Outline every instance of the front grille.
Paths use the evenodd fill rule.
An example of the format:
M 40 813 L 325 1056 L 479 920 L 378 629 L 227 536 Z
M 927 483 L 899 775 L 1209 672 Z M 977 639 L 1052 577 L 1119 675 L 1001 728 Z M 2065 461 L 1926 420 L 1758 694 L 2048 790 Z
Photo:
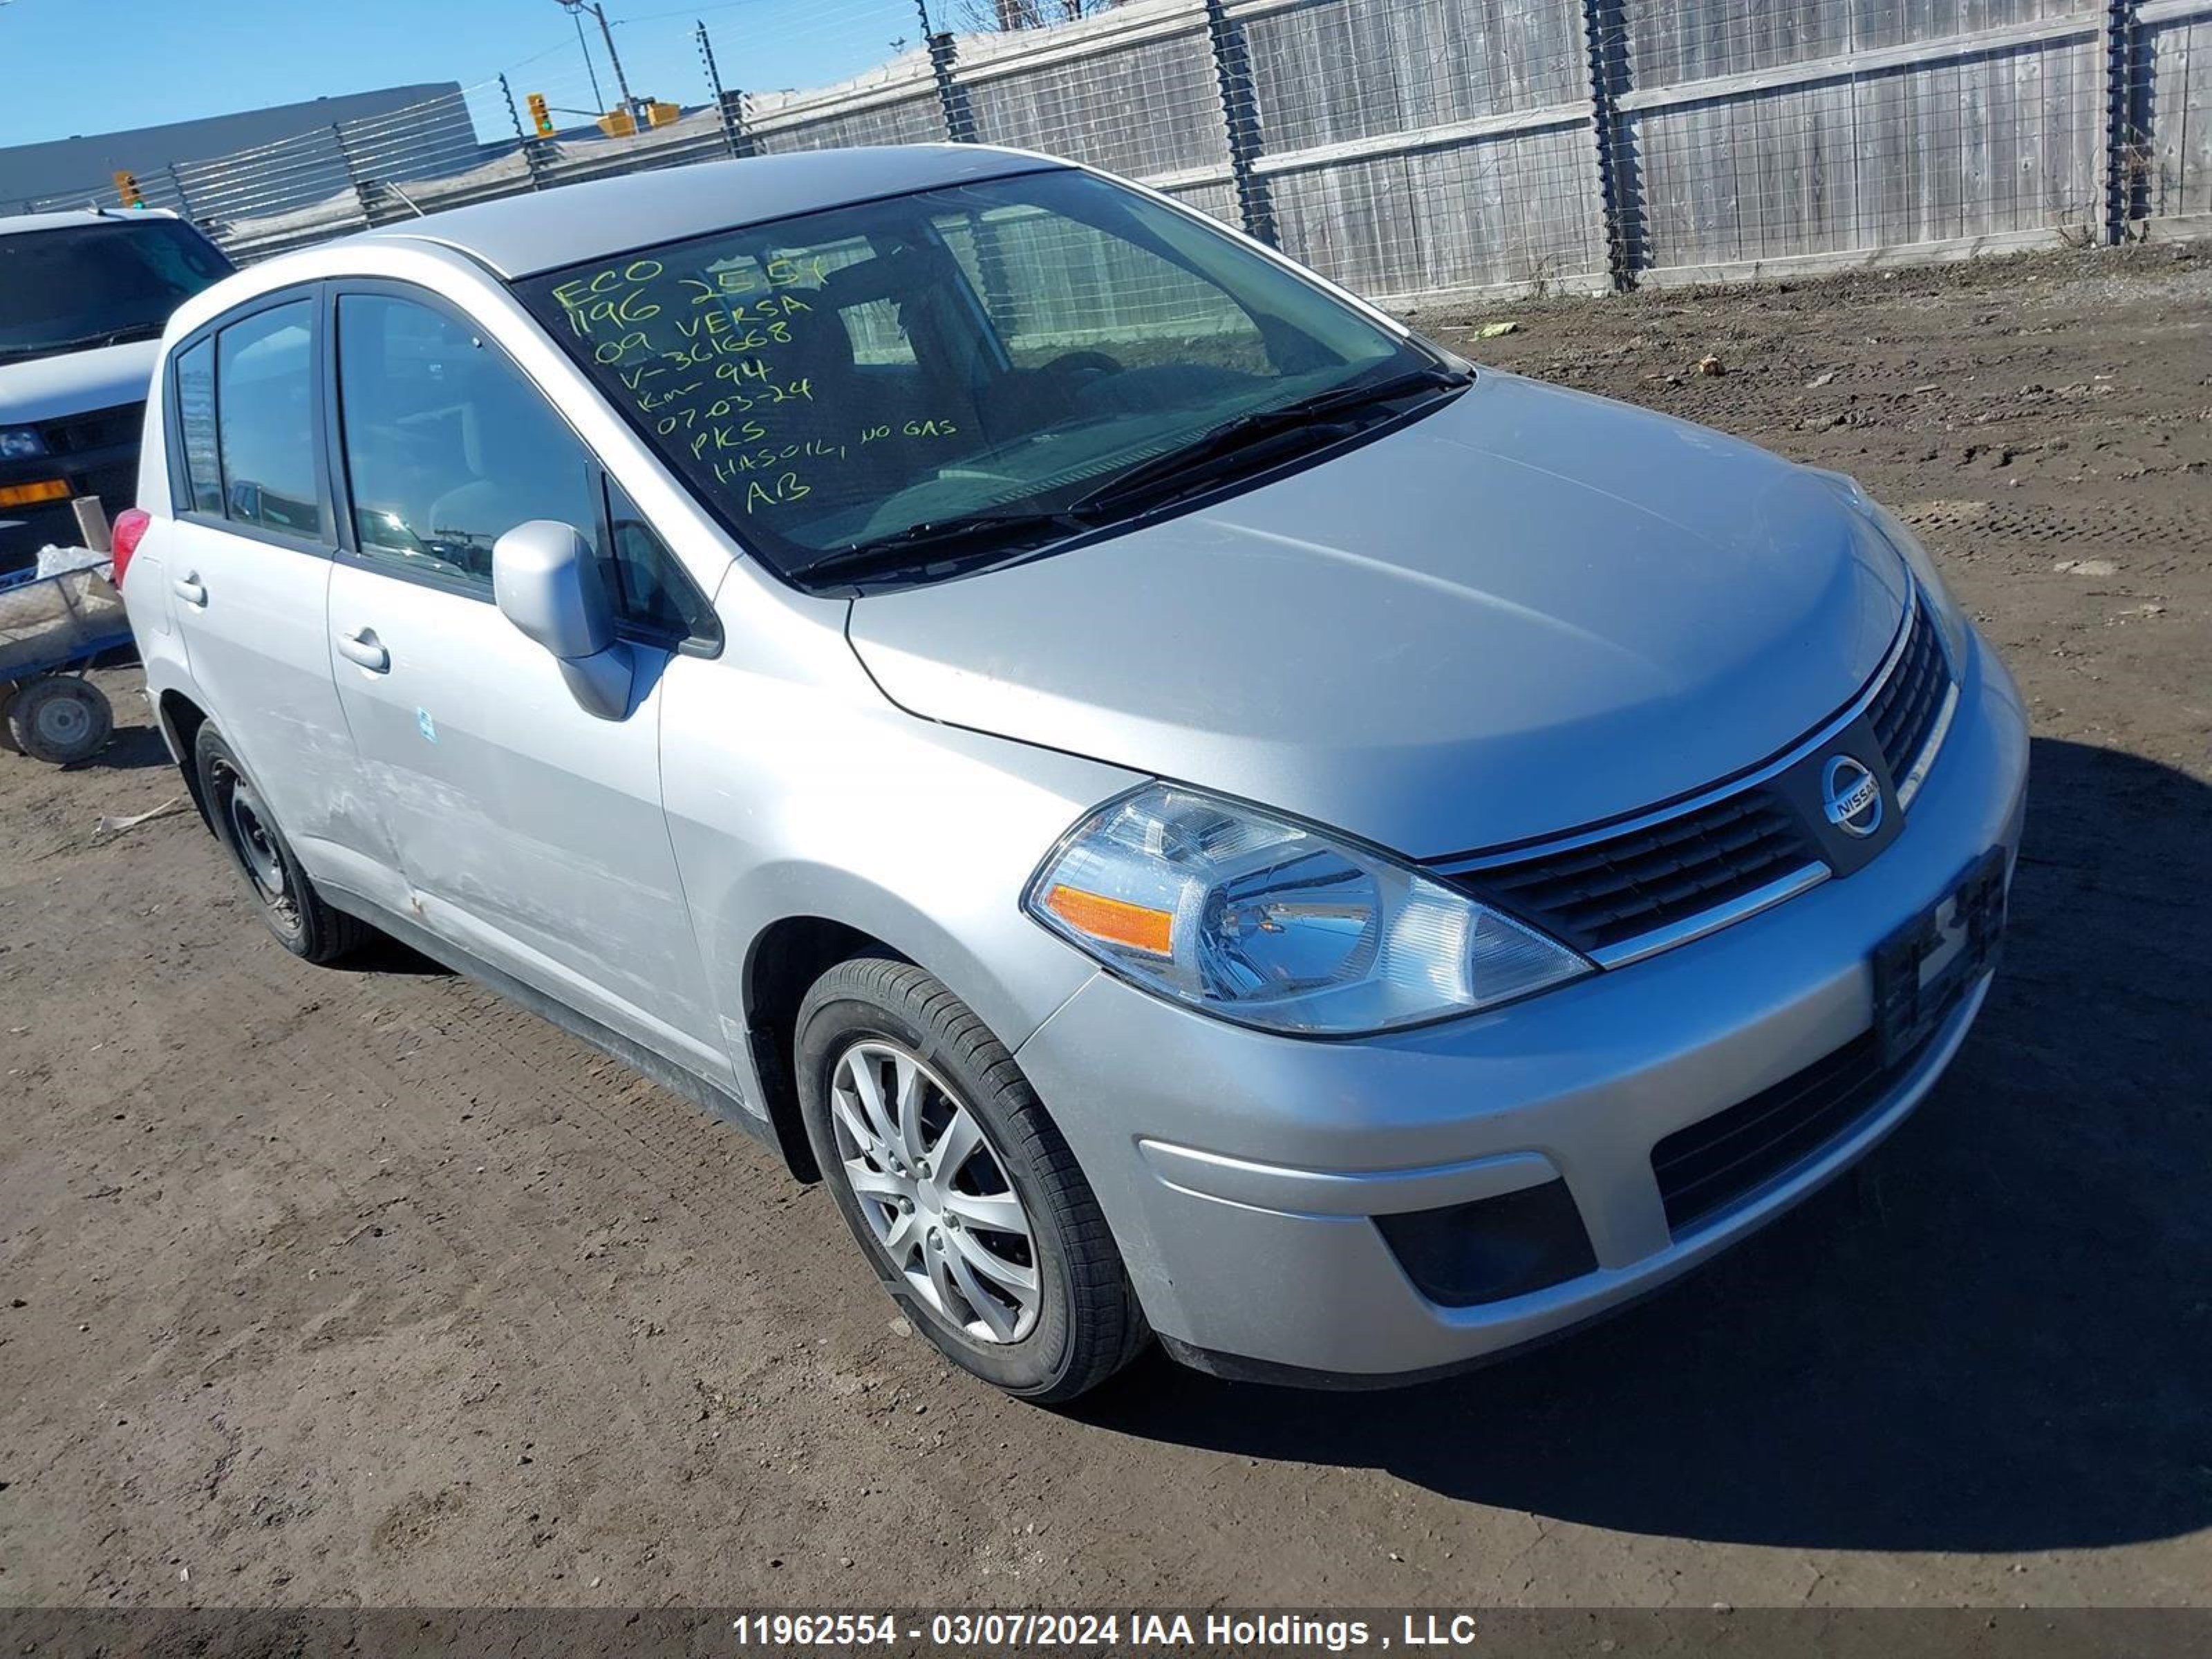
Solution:
M 1457 878 L 1478 896 L 1493 897 L 1576 949 L 1589 951 L 1620 944 L 1729 902 L 1818 860 L 1796 817 L 1770 792 L 1756 787 L 1650 826 L 1566 850 L 1543 854 Z
M 119 405 L 40 423 L 40 430 L 50 453 L 58 457 L 136 443 L 141 436 L 146 408 L 143 402 Z
M 1899 662 L 1869 707 L 1868 714 L 1893 782 L 1902 784 L 1931 733 L 1951 682 L 1936 627 L 1923 602 L 1916 600 L 1907 640 Z
M 1598 834 L 1573 845 L 1484 860 L 1439 873 L 1475 897 L 1500 904 L 1583 953 L 1609 951 L 1697 919 L 1814 866 L 1834 866 L 1817 840 L 1820 828 L 1786 799 L 1786 776 L 1753 783 L 1730 796 L 1612 836 Z M 1934 734 L 1951 681 L 1936 625 L 1923 602 L 1916 597 L 1896 659 L 1864 707 L 1894 783 L 1903 782 Z
M 1803 1164 L 1856 1127 L 1881 1104 L 1921 1055 L 1918 1048 L 1885 1068 L 1878 1035 L 1871 1030 L 1805 1068 L 1741 1103 L 1667 1136 L 1654 1147 L 1651 1160 L 1671 1231 L 1677 1235 L 1734 1206 L 1773 1180 Z

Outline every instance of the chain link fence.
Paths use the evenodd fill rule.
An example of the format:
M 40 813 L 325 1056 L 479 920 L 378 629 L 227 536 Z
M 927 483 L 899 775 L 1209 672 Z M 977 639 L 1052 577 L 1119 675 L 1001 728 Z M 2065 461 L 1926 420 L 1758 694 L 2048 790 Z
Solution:
M 2063 243 L 2083 246 L 2212 228 L 2212 0 L 1133 0 L 1047 29 L 931 37 L 874 71 L 818 91 L 749 94 L 729 83 L 706 25 L 691 32 L 697 74 L 684 100 L 595 123 L 608 102 L 588 70 L 494 80 L 390 114 L 338 124 L 251 150 L 138 174 L 144 201 L 195 219 L 242 261 L 447 208 L 646 168 L 835 146 L 954 141 L 1012 145 L 1088 161 L 1147 183 L 1389 304 L 1536 288 L 1592 291 Z M 785 31 L 873 27 L 878 8 L 830 0 Z M 568 125 L 538 137 L 530 94 Z M 744 31 L 748 53 L 775 46 L 774 26 Z M 112 185 L 40 205 L 115 200 Z

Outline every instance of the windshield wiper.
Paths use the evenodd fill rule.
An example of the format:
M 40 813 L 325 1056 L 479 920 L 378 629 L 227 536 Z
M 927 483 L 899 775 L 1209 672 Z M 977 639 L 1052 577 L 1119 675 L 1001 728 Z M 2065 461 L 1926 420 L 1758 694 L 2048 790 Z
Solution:
M 163 331 L 163 323 L 137 323 L 65 340 L 0 345 L 0 356 L 47 355 L 103 347 L 131 340 L 158 337 Z
M 1108 514 L 1146 496 L 1162 501 L 1224 475 L 1229 459 L 1295 433 L 1322 442 L 1349 434 L 1352 428 L 1334 417 L 1425 390 L 1462 386 L 1470 376 L 1438 364 L 1365 382 L 1355 382 L 1285 404 L 1243 413 L 1204 431 L 1190 442 L 1127 469 L 1071 502 L 1067 511 L 1094 516 Z
M 932 555 L 1000 552 L 1027 544 L 1034 545 L 1077 534 L 1095 526 L 1092 520 L 1069 511 L 994 510 L 923 522 L 828 552 L 788 571 L 789 576 L 801 579 L 836 573 L 860 575 L 922 568 L 932 562 Z
M 965 556 L 1024 550 L 1100 527 L 1140 495 L 1166 499 L 1220 472 L 1227 458 L 1293 433 L 1323 441 L 1350 434 L 1352 427 L 1330 418 L 1425 390 L 1464 386 L 1468 374 L 1438 365 L 1337 387 L 1287 404 L 1242 414 L 1212 428 L 1176 450 L 1138 464 L 1057 510 L 997 509 L 931 520 L 823 553 L 786 574 L 800 580 L 835 574 L 858 576 L 922 569 L 946 553 Z

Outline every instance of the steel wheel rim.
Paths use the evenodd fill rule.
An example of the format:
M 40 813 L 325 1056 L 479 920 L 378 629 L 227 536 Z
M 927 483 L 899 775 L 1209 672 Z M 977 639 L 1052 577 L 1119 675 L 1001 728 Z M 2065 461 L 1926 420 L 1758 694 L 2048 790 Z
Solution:
M 916 1297 L 970 1339 L 994 1346 L 1019 1342 L 1035 1328 L 1042 1304 L 1035 1227 L 979 1117 L 941 1075 L 896 1043 L 872 1038 L 854 1042 L 842 1053 L 831 1072 L 830 1115 L 838 1157 L 850 1189 L 873 1235 Z
M 92 730 L 93 720 L 90 710 L 76 694 L 48 697 L 33 712 L 33 725 L 41 741 L 56 748 L 71 748 L 82 742 Z
M 273 908 L 284 909 L 289 902 L 289 884 L 282 855 L 277 850 L 273 830 L 266 823 L 257 797 L 249 785 L 234 777 L 226 805 L 234 843 L 248 878 L 262 898 Z

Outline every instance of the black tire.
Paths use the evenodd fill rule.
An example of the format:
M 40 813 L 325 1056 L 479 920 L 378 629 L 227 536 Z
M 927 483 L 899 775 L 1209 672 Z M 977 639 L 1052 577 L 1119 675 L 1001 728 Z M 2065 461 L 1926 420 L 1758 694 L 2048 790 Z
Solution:
M 842 1214 L 881 1279 L 915 1323 L 954 1364 L 1012 1395 L 1045 1405 L 1067 1402 L 1103 1383 L 1141 1352 L 1150 1336 L 1103 1216 L 1069 1148 L 1009 1054 L 982 1022 L 937 980 L 913 964 L 869 956 L 832 967 L 809 991 L 798 1016 L 794 1047 L 802 1112 L 811 1145 Z M 1038 1297 L 1033 1325 L 1018 1340 L 979 1340 L 916 1293 L 876 1235 L 850 1182 L 831 1118 L 832 1081 L 841 1060 L 864 1039 L 902 1048 L 943 1081 L 977 1119 L 993 1156 L 1030 1221 Z
M 21 686 L 6 705 L 6 720 L 11 745 L 33 758 L 57 765 L 71 764 L 91 757 L 106 745 L 113 733 L 112 706 L 99 688 L 74 677 L 50 676 Z
M 194 744 L 194 764 L 208 820 L 233 860 L 265 925 L 286 950 L 310 963 L 325 965 L 343 959 L 377 936 L 374 927 L 329 905 L 316 890 L 229 745 L 210 721 L 199 726 Z

